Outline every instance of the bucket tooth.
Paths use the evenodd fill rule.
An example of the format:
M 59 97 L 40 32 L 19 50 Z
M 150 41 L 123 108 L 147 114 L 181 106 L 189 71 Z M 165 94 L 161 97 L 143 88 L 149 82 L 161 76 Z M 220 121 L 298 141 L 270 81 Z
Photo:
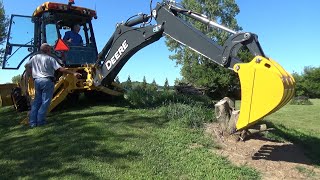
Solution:
M 292 76 L 282 68 L 279 64 L 272 60 L 260 56 L 256 56 L 251 62 L 247 63 L 239 63 L 234 65 L 234 71 L 238 73 L 240 81 L 241 87 L 241 100 L 240 113 L 239 118 L 236 125 L 237 130 L 240 130 L 254 124 L 265 116 L 270 114 L 281 108 L 283 106 L 293 97 L 294 91 L 295 82 Z

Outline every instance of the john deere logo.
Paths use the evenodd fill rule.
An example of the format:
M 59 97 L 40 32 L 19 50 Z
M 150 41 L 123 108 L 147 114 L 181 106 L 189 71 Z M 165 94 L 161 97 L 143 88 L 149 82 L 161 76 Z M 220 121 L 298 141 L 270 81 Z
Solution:
M 107 60 L 105 64 L 107 68 L 107 70 L 110 70 L 112 67 L 118 60 L 128 47 L 129 46 L 127 42 L 127 40 L 125 40 L 118 49 L 113 56 L 112 56 L 110 60 Z

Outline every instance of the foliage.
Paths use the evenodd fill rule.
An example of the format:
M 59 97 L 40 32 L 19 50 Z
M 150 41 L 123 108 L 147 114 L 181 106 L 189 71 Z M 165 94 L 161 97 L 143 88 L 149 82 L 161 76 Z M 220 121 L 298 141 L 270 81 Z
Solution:
M 120 84 L 120 81 L 118 76 L 117 75 L 114 81 L 118 84 Z
M 122 85 L 125 89 L 129 90 L 132 89 L 132 84 L 131 79 L 129 74 L 127 81 L 123 82 Z
M 202 127 L 204 123 L 208 122 L 212 122 L 215 119 L 213 110 L 206 107 L 194 105 L 178 103 L 174 103 L 170 102 L 164 106 L 160 109 L 160 111 L 165 118 L 169 120 L 180 120 L 186 125 L 189 127 L 193 128 L 197 128 Z
M 305 67 L 304 70 L 300 76 L 298 73 L 293 73 L 293 77 L 295 78 L 296 84 L 296 96 L 306 96 L 312 98 L 320 98 L 320 67 L 312 67 L 308 66 L 310 67 Z
M 167 77 L 164 84 L 164 90 L 167 91 L 171 88 L 170 87 Z
M 204 122 L 210 122 L 214 120 L 213 111 L 212 109 L 213 103 L 208 96 L 187 95 L 177 94 L 173 91 L 153 91 L 149 89 L 147 90 L 142 89 L 141 86 L 137 86 L 137 88 L 127 92 L 125 95 L 126 100 L 129 102 L 132 107 L 139 108 L 157 108 L 161 107 L 159 112 L 168 120 L 178 120 L 189 127 L 195 128 L 202 127 Z
M 125 97 L 125 99 L 129 102 L 132 107 L 139 108 L 154 108 L 159 107 L 170 102 L 175 103 L 180 103 L 193 105 L 197 105 L 207 107 L 212 107 L 213 102 L 212 102 L 210 98 L 206 96 L 188 96 L 180 94 L 178 94 L 173 91 L 159 91 L 149 90 L 151 89 L 144 90 L 138 86 L 138 87 L 126 92 Z
M 141 88 L 145 90 L 147 89 L 147 84 L 146 77 L 144 75 L 142 84 Z
M 13 76 L 12 79 L 12 83 L 16 83 L 16 84 L 20 83 L 21 77 L 21 75 L 15 75 L 17 76 Z
M 6 15 L 5 14 L 5 10 L 3 4 L 2 0 L 1 2 L 0 0 L 0 46 L 3 45 L 7 36 L 7 28 L 9 25 L 9 21 Z M 0 48 L 0 66 L 2 66 L 3 58 L 4 49 L 2 48 Z
M 150 90 L 152 91 L 156 91 L 158 88 L 158 86 L 154 78 L 150 86 Z
M 193 51 L 189 48 L 182 45 L 173 40 L 168 38 L 166 43 L 170 50 L 175 53 L 169 57 L 177 62 L 175 63 L 182 65 L 181 74 L 186 81 L 198 87 L 204 87 L 208 89 L 208 95 L 215 98 L 220 98 L 226 96 L 238 97 L 240 88 L 236 74 L 233 72 L 216 64 L 210 60 Z M 235 16 L 239 13 L 239 9 L 234 0 L 226 0 L 222 1 L 214 0 L 182 0 L 181 3 L 187 9 L 191 9 L 195 12 L 205 14 L 208 18 L 235 30 L 241 30 L 237 23 Z M 210 38 L 217 42 L 219 45 L 223 45 L 229 35 L 228 33 L 222 30 L 209 28 L 206 25 L 192 19 L 185 17 L 181 17 L 183 18 Z M 239 56 L 243 61 L 247 61 L 251 57 L 246 50 L 242 50 Z
M 308 97 L 304 96 L 296 96 L 298 97 L 294 97 L 290 102 L 290 104 L 295 105 L 312 105 L 312 103 L 309 99 Z
M 293 72 L 295 73 L 292 73 L 293 78 L 294 78 L 296 83 L 295 90 L 295 96 L 305 96 L 307 94 L 306 90 L 303 86 L 303 76 L 298 74 L 299 73 Z

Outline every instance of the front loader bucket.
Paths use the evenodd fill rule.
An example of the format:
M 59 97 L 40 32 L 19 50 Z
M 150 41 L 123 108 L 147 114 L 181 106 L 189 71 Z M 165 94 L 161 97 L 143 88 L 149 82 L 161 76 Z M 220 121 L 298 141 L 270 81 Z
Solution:
M 277 63 L 271 59 L 268 59 L 260 56 L 256 56 L 251 62 L 247 63 L 239 63 L 234 66 L 234 71 L 238 73 L 241 85 L 241 101 L 240 114 L 236 124 L 237 131 L 254 124 L 265 116 L 270 114 L 276 111 L 285 105 L 293 97 L 294 93 L 295 82 L 292 76 L 287 72 Z

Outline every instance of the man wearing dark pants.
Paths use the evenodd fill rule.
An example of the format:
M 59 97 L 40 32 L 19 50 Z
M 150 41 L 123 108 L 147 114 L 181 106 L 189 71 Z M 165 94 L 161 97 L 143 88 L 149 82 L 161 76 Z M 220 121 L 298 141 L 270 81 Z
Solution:
M 40 53 L 35 55 L 27 62 L 25 66 L 28 72 L 32 71 L 32 76 L 34 80 L 35 92 L 35 98 L 33 102 L 31 107 L 31 111 L 29 115 L 29 123 L 30 127 L 40 126 L 46 124 L 46 114 L 52 99 L 54 88 L 54 71 L 58 70 L 63 73 L 72 74 L 77 77 L 79 77 L 82 75 L 79 73 L 70 71 L 60 66 L 57 62 L 51 55 L 51 48 L 49 44 L 43 43 L 40 48 Z

